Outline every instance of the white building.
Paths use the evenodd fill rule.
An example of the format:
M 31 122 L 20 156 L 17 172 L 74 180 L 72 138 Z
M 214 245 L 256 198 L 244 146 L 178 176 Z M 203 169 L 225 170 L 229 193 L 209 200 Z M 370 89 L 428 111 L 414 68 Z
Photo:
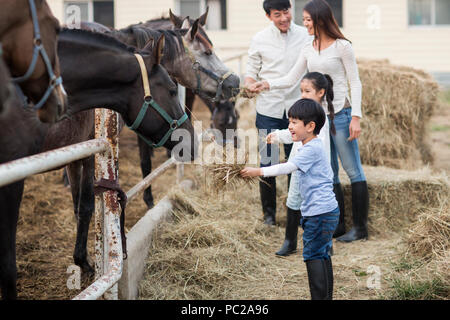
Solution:
M 328 0 L 342 28 L 344 35 L 351 40 L 358 58 L 389 59 L 392 63 L 405 65 L 423 69 L 434 74 L 438 78 L 450 80 L 450 0 Z M 97 0 L 48 0 L 55 16 L 63 23 L 73 15 L 73 5 L 77 6 L 83 20 L 95 21 L 118 28 L 122 28 L 134 23 L 168 15 L 169 7 L 174 13 L 195 18 L 205 11 L 206 6 L 210 7 L 207 27 L 207 31 L 215 46 L 217 53 L 223 58 L 247 50 L 252 36 L 258 31 L 266 27 L 269 22 L 262 7 L 262 0 L 115 0 L 111 1 Z M 307 0 L 291 0 L 296 23 L 302 24 L 302 9 Z

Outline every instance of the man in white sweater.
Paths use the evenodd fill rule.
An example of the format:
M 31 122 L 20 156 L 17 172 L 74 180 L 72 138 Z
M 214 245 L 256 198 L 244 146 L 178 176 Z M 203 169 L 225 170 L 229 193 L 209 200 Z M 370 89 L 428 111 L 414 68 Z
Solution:
M 289 0 L 264 0 L 263 5 L 267 18 L 272 21 L 269 26 L 256 34 L 252 39 L 248 53 L 248 60 L 245 81 L 246 87 L 260 80 L 274 79 L 285 76 L 296 63 L 300 51 L 305 44 L 312 39 L 305 28 L 292 23 L 291 4 Z M 300 88 L 300 77 L 297 83 L 287 89 L 264 91 L 259 94 L 256 101 L 256 126 L 259 132 L 260 144 L 261 168 L 279 163 L 279 152 L 277 144 L 265 145 L 265 135 L 277 129 L 287 129 L 289 122 L 287 116 L 288 109 L 301 97 Z M 276 182 L 275 177 L 263 178 L 266 183 L 260 183 L 260 192 L 265 224 L 274 225 L 276 213 Z M 287 143 L 284 147 L 286 159 L 289 155 L 292 145 Z

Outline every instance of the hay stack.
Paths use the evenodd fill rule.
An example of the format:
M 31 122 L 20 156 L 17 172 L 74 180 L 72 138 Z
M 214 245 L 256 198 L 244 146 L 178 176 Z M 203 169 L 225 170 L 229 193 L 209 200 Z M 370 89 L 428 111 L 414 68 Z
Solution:
M 406 227 L 409 229 L 409 226 L 416 221 L 421 213 L 425 210 L 433 208 L 438 209 L 442 206 L 441 200 L 450 197 L 450 184 L 446 174 L 433 174 L 430 168 L 424 168 L 414 171 L 394 169 L 385 167 L 378 167 L 364 166 L 364 170 L 367 178 L 369 191 L 369 233 L 372 235 L 381 235 L 392 232 L 399 232 Z M 352 218 L 351 185 L 349 180 L 345 173 L 341 169 L 340 176 L 344 191 L 345 205 L 345 216 L 347 231 L 352 227 Z
M 420 167 L 424 164 L 432 163 L 433 159 L 428 140 L 428 124 L 433 112 L 438 104 L 437 100 L 439 88 L 436 82 L 425 72 L 408 67 L 391 65 L 387 60 L 359 60 L 359 69 L 363 90 L 362 104 L 363 108 L 362 134 L 360 140 L 360 149 L 362 162 L 369 165 L 411 169 Z

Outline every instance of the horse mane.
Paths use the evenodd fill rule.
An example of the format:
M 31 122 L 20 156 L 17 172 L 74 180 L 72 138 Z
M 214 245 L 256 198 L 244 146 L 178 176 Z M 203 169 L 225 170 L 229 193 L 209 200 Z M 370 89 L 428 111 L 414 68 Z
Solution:
M 163 16 L 160 18 L 148 20 L 144 23 L 147 24 L 155 24 L 163 22 L 168 22 L 172 23 L 169 17 L 165 17 Z M 206 33 L 203 28 L 199 28 L 199 31 L 202 37 L 207 40 L 212 47 L 213 45 L 213 44 L 211 40 Z M 188 29 L 174 29 L 179 31 L 184 35 L 187 33 Z M 191 25 L 195 22 L 195 20 L 190 18 L 189 17 L 189 21 Z
M 141 49 L 152 39 L 157 41 L 163 34 L 165 38 L 165 46 L 164 55 L 167 59 L 172 60 L 176 58 L 178 50 L 173 50 L 173 48 L 177 48 L 179 44 L 183 48 L 182 39 L 182 34 L 177 30 L 154 30 L 139 24 L 136 24 L 120 30 L 122 32 L 132 34 L 136 37 L 136 41 L 139 49 Z
M 87 30 L 79 29 L 73 29 L 63 28 L 59 35 L 60 37 L 65 35 L 70 36 L 73 38 L 78 39 L 85 41 L 92 41 L 92 44 L 97 46 L 101 45 L 118 50 L 125 51 L 132 53 L 136 53 L 136 48 L 129 46 L 113 37 L 103 33 L 100 33 Z

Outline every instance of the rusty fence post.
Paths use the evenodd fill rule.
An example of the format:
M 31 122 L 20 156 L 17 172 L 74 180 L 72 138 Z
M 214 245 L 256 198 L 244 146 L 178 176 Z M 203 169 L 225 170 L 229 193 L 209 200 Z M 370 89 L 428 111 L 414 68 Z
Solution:
M 111 259 L 120 259 L 120 269 L 122 266 L 122 259 L 120 229 L 120 208 L 115 191 L 107 191 L 95 197 L 95 232 L 96 280 L 106 274 L 111 272 L 111 266 L 118 264 L 111 263 Z M 97 182 L 101 179 L 112 180 L 118 180 L 118 157 L 119 153 L 118 138 L 118 114 L 112 110 L 104 109 L 96 109 L 95 114 L 95 134 L 96 138 L 103 138 L 107 139 L 111 146 L 111 152 L 106 152 L 95 154 L 95 178 Z M 105 299 L 116 300 L 118 299 L 117 283 L 103 295 Z

